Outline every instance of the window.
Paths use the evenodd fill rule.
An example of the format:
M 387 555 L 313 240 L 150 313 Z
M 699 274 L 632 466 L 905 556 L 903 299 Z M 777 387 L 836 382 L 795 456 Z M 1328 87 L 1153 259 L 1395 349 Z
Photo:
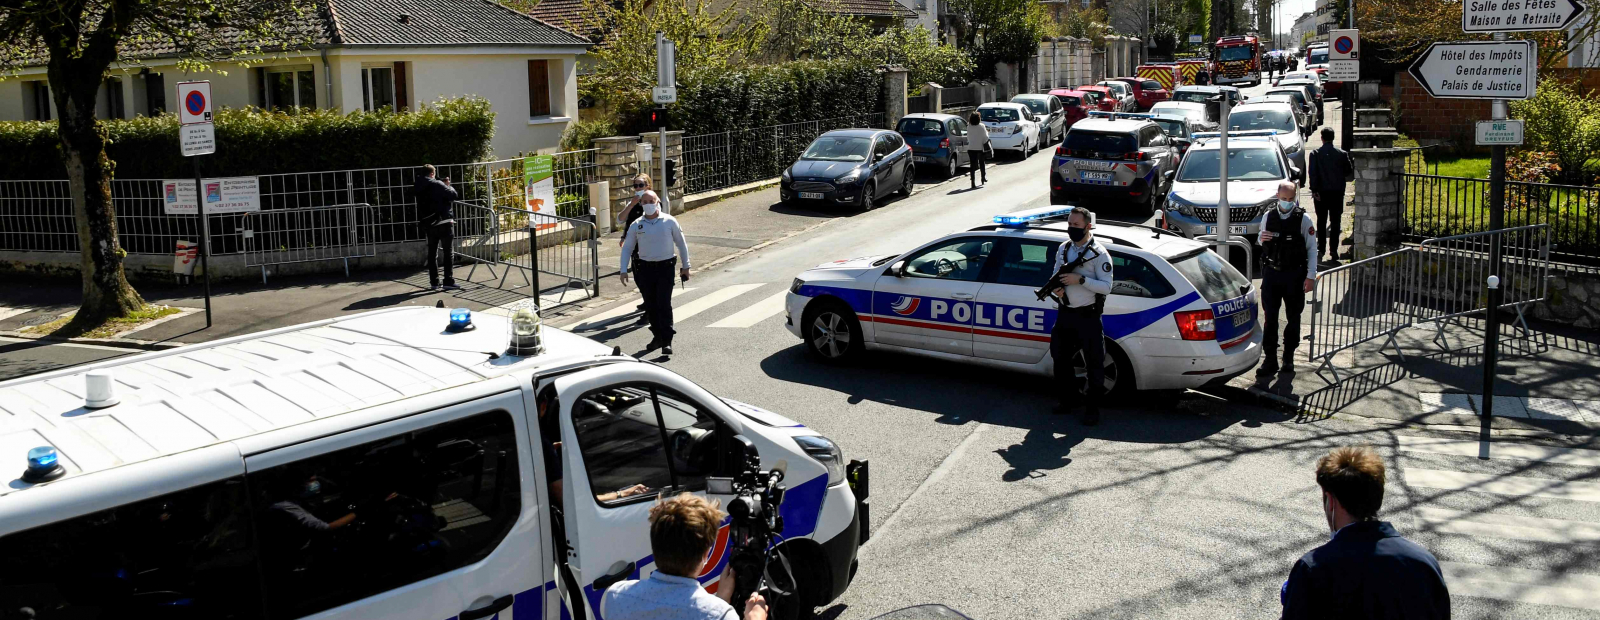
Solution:
M 102 84 L 105 95 L 106 104 L 105 109 L 106 119 L 124 119 L 125 103 L 121 79 L 114 77 L 105 79 Z
M 813 142 L 801 156 L 802 160 L 811 160 L 861 162 L 866 160 L 873 143 L 869 138 L 854 136 L 834 136 L 824 135 Z
M 965 121 L 958 119 L 951 119 L 949 124 L 951 135 L 959 136 L 963 136 L 967 135 L 967 125 Z
M 887 135 L 876 138 L 874 145 L 874 154 L 875 158 L 882 158 L 888 155 L 893 149 L 890 143 L 890 139 Z
M 1125 133 L 1107 133 L 1073 130 L 1068 133 L 1065 146 L 1069 151 L 1080 151 L 1118 155 L 1137 150 L 1137 142 L 1135 136 Z
M 25 84 L 30 92 L 31 110 L 30 120 L 48 121 L 52 119 L 51 112 L 53 105 L 48 84 L 44 81 L 32 81 Z
M 1202 249 L 1171 261 L 1174 267 L 1193 284 L 1207 302 L 1216 303 L 1239 297 L 1249 290 L 1250 282 L 1232 266 L 1210 250 Z
M 163 75 L 158 73 L 148 73 L 143 76 L 145 82 L 146 112 L 148 116 L 153 117 L 166 112 L 166 101 Z
M 1176 290 L 1168 281 L 1166 277 L 1144 258 L 1113 251 L 1110 252 L 1113 265 L 1113 279 L 1112 294 L 1148 298 L 1164 298 L 1174 294 Z
M 1245 180 L 1256 181 L 1286 178 L 1275 149 L 1261 148 L 1230 148 L 1228 159 L 1229 165 L 1228 175 L 1230 180 Z M 1220 177 L 1220 150 L 1208 149 L 1199 151 L 1190 151 L 1184 158 L 1178 177 L 1180 182 L 1194 182 L 1217 181 Z
M 947 241 L 924 250 L 908 259 L 906 263 L 906 275 L 916 277 L 933 278 L 964 281 L 976 281 L 981 273 L 985 262 L 994 247 L 995 238 L 985 237 L 967 237 Z
M 263 107 L 268 109 L 291 110 L 298 107 L 316 108 L 315 87 L 315 78 L 313 70 L 309 68 L 264 68 Z
M 1055 256 L 1062 244 L 1043 240 L 1015 239 L 1007 242 L 1001 262 L 995 279 L 998 284 L 1017 285 L 1037 288 L 1045 284 L 1053 272 Z
M 886 141 L 886 147 L 885 154 L 893 153 L 894 152 L 904 145 L 903 139 L 897 134 L 892 133 L 884 136 L 884 140 Z
M 245 481 L 237 478 L 211 483 L 13 534 L 0 540 L 0 606 L 5 618 L 25 606 L 33 609 L 43 618 L 260 618 L 261 598 Z
M 982 121 L 987 122 L 1012 122 L 1021 120 L 1021 114 L 1019 110 L 1007 107 L 985 107 L 978 110 Z
M 396 111 L 395 81 L 394 69 L 389 66 L 372 66 L 362 68 L 363 99 L 365 111 L 375 111 L 386 107 Z
M 646 383 L 602 388 L 579 397 L 572 415 L 572 422 L 592 490 L 601 506 L 613 506 L 654 499 L 660 490 L 669 487 L 690 491 L 704 489 L 704 477 L 722 471 L 716 418 L 689 399 L 667 388 Z M 646 492 L 623 495 L 624 490 L 643 484 Z
M 905 118 L 899 121 L 896 131 L 904 135 L 919 136 L 939 136 L 944 134 L 944 126 L 938 119 L 918 118 Z
M 1159 90 L 1164 87 L 1158 82 L 1153 80 L 1146 80 L 1142 82 L 1141 87 L 1146 90 Z
M 271 618 L 298 618 L 456 569 L 483 559 L 501 542 L 520 514 L 520 482 L 517 472 L 517 445 L 510 413 L 493 411 L 402 434 L 248 474 L 253 510 L 259 530 L 262 581 Z
M 548 60 L 528 60 L 529 117 L 551 116 L 552 112 Z

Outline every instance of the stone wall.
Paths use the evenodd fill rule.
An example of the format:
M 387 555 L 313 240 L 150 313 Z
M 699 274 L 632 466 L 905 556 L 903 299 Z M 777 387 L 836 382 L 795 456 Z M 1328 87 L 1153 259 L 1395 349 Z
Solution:
M 1351 236 L 1354 244 L 1353 259 L 1360 260 L 1400 248 L 1400 218 L 1401 212 L 1400 179 L 1408 149 L 1378 148 L 1373 149 L 1357 149 L 1349 151 L 1355 164 L 1355 178 L 1354 198 L 1352 202 L 1353 228 Z

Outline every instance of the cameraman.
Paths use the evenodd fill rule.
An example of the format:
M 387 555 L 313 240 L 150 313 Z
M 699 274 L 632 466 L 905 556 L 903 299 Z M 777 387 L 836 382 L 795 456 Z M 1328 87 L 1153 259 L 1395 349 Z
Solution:
M 723 573 L 716 596 L 706 592 L 695 577 L 707 563 L 715 563 L 718 559 L 709 557 L 724 516 L 717 504 L 699 496 L 683 493 L 672 499 L 661 498 L 649 513 L 651 545 L 657 568 L 647 579 L 622 581 L 607 588 L 600 602 L 599 616 L 610 620 L 659 619 L 714 620 L 737 620 L 738 616 L 728 600 L 734 588 L 732 566 Z M 767 620 L 767 606 L 761 594 L 752 594 L 745 605 L 744 620 Z

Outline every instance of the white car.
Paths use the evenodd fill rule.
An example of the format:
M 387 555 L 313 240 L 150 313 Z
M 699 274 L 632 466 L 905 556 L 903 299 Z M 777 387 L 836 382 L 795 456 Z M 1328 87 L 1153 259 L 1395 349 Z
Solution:
M 1207 104 L 1178 101 L 1165 101 L 1154 104 L 1148 114 L 1156 115 L 1175 116 L 1184 117 L 1188 119 L 1203 131 L 1217 129 L 1218 123 L 1208 119 Z
M 1084 373 L 1081 355 L 1070 362 L 1054 360 L 1048 350 L 1058 307 L 1052 299 L 1040 300 L 1035 292 L 1053 273 L 1055 253 L 1068 238 L 1065 220 L 1072 207 L 1053 206 L 996 216 L 995 223 L 943 236 L 904 254 L 855 258 L 820 265 L 797 276 L 786 299 L 787 325 L 816 359 L 841 363 L 869 350 L 893 351 L 1049 376 L 1057 363 L 1072 363 L 1079 377 Z M 1263 336 L 1257 326 L 1257 295 L 1253 283 L 1201 243 L 1150 227 L 1100 222 L 1093 233 L 1112 256 L 1114 284 L 1102 317 L 1107 343 L 1105 391 L 1179 389 L 1223 383 L 1257 365 Z
M 977 111 L 990 138 L 993 150 L 997 153 L 1002 150 L 1014 150 L 1023 158 L 1039 150 L 1042 142 L 1040 131 L 1041 126 L 1037 117 L 1024 104 L 1005 102 L 984 103 L 978 107 Z
M 1307 171 L 1304 137 L 1301 132 L 1300 115 L 1292 101 L 1274 101 L 1263 98 L 1242 103 L 1232 108 L 1229 115 L 1230 131 L 1271 131 L 1275 132 L 1284 152 L 1299 170 Z

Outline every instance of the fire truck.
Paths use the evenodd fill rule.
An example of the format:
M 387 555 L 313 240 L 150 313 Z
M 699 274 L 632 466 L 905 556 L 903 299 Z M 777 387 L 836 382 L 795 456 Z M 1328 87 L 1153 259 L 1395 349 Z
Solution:
M 1222 37 L 1216 41 L 1212 56 L 1212 83 L 1217 85 L 1247 83 L 1251 86 L 1258 86 L 1262 80 L 1262 52 L 1259 38 L 1253 35 L 1236 35 Z

